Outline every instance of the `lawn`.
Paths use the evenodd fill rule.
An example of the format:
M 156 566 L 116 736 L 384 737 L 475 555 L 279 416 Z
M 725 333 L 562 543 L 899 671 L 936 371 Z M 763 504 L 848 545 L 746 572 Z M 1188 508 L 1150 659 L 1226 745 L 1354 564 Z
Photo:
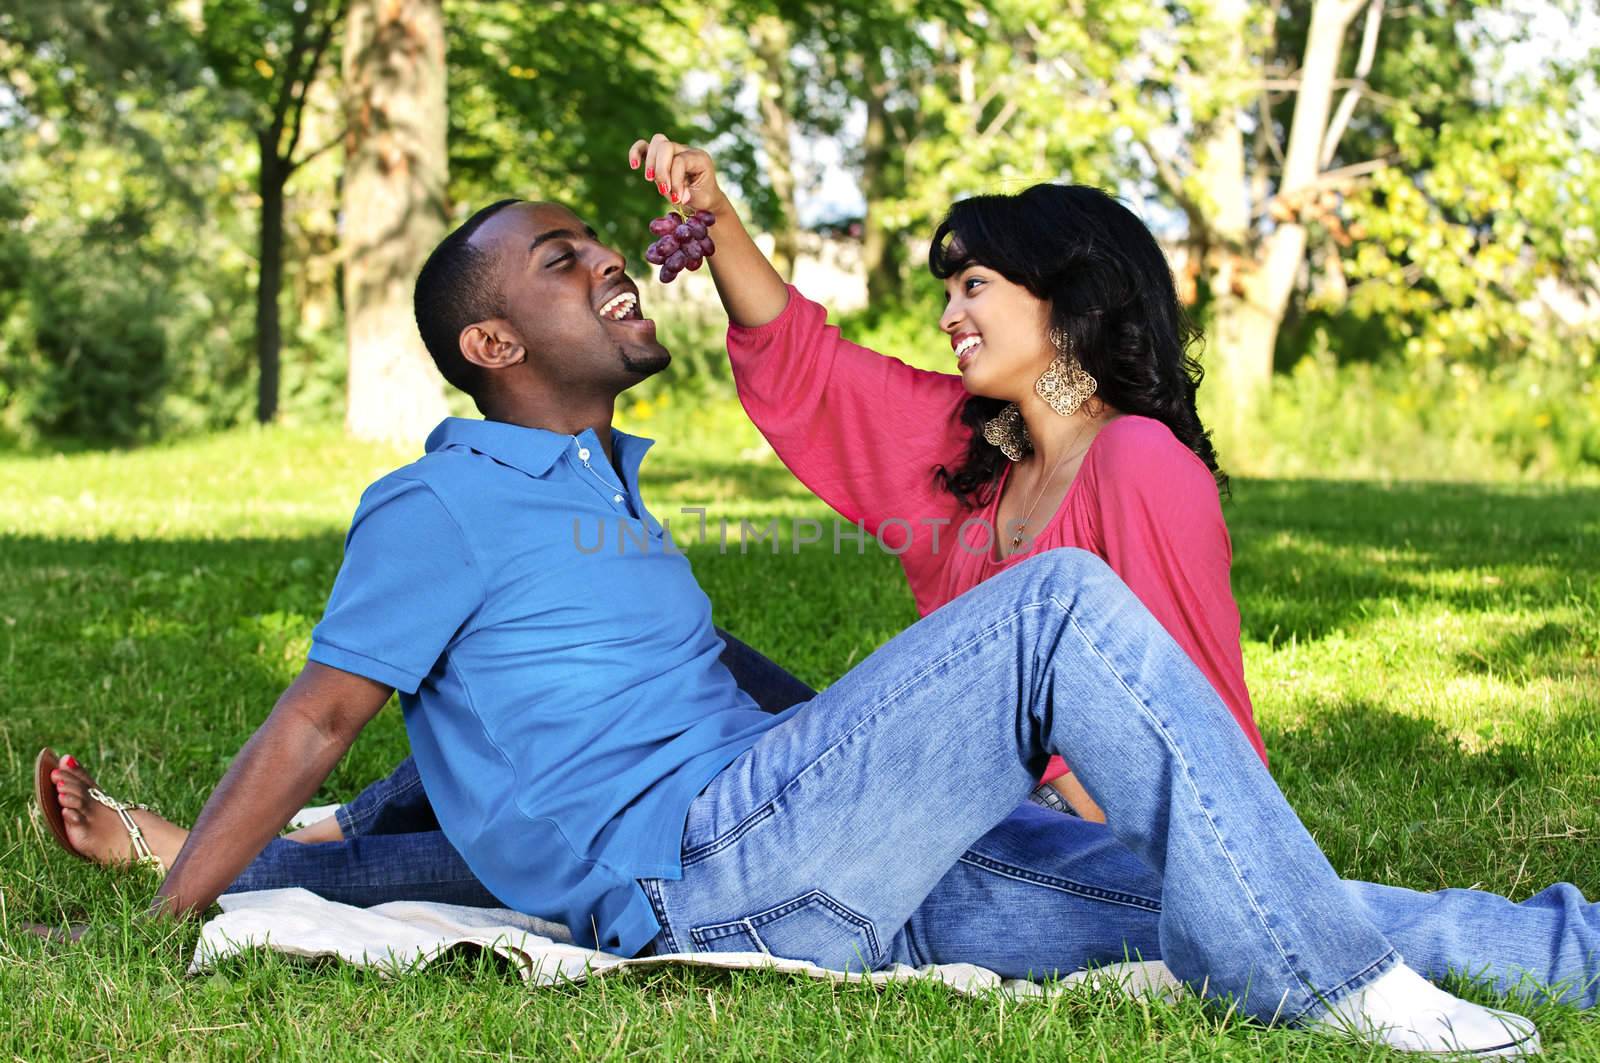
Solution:
M 87 762 L 108 789 L 189 822 L 234 753 L 298 669 L 340 559 L 343 531 L 362 487 L 405 457 L 314 430 L 241 432 L 127 453 L 0 457 L 0 752 L 10 784 L 0 795 L 1 1054 L 16 1059 L 162 1057 L 528 1057 L 1358 1059 L 1376 1055 L 1202 1011 L 1070 992 L 1045 1003 L 956 999 L 933 987 L 836 987 L 755 974 L 664 973 L 533 992 L 489 961 L 465 957 L 400 980 L 262 955 L 229 962 L 217 975 L 185 978 L 195 931 L 134 920 L 155 884 L 147 877 L 98 871 L 52 848 L 28 805 L 31 757 L 46 742 Z M 1521 898 L 1558 879 L 1600 893 L 1600 489 L 1237 479 L 1226 511 L 1233 533 L 1248 674 L 1277 779 L 1342 873 L 1420 888 L 1479 885 Z M 878 552 L 720 550 L 714 538 L 689 552 L 721 623 L 816 686 L 829 682 L 916 616 L 894 558 Z M 664 438 L 646 464 L 646 498 L 659 517 L 702 504 L 715 520 L 825 515 L 731 408 L 629 426 Z M 326 785 L 327 801 L 352 794 L 405 754 L 398 712 L 380 715 Z M 1600 1022 L 1571 1009 L 1533 1005 L 1551 1058 L 1600 1058 Z M 83 942 L 61 947 L 20 932 L 24 922 L 89 923 Z

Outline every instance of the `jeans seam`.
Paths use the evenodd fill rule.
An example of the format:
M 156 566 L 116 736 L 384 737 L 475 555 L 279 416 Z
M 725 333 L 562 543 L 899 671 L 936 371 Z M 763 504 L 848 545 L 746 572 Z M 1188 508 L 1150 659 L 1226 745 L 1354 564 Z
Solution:
M 1319 1004 L 1331 1007 L 1387 972 L 1399 959 L 1398 951 L 1391 947 L 1387 952 L 1365 968 L 1330 990 L 1313 994 L 1306 1006 L 1292 1015 L 1280 1018 L 1286 1024 L 1295 1024 Z
M 870 951 L 870 963 L 875 966 L 881 961 L 883 953 L 874 924 L 870 920 L 846 906 L 822 889 L 813 889 L 804 894 L 764 910 L 732 920 L 692 928 L 690 934 L 698 947 L 704 942 L 732 936 L 740 932 L 749 933 L 764 953 L 772 954 L 761 935 L 757 923 L 768 924 L 813 905 L 821 905 L 847 924 L 857 927 L 865 935 Z
M 680 952 L 676 937 L 671 927 L 659 881 L 655 879 L 647 879 L 640 883 L 652 908 L 668 953 L 673 954 Z
M 335 811 L 335 816 L 338 820 L 342 811 L 341 829 L 346 838 L 367 834 L 373 822 L 384 807 L 401 797 L 422 787 L 420 775 L 414 774 L 410 778 L 387 794 L 383 801 L 370 808 L 364 806 L 358 821 L 353 813 L 347 811 L 350 805 L 342 805 Z
M 901 929 L 904 936 L 907 955 L 911 961 L 910 966 L 920 967 L 932 962 L 925 953 L 919 941 L 915 925 L 918 914 L 914 911 Z M 893 938 L 891 934 L 891 946 Z
M 684 851 L 681 856 L 681 865 L 687 868 L 713 856 L 737 842 L 746 834 L 775 813 L 776 797 L 761 806 L 732 828 L 708 842 L 689 850 Z
M 1320 992 L 1308 984 L 1289 956 L 1243 872 L 1236 863 L 1233 855 L 1210 811 L 1201 799 L 1189 765 L 1164 724 L 1142 697 L 1125 680 L 1119 668 L 1101 652 L 1100 648 L 1078 623 L 1070 604 L 1053 595 L 1052 599 L 1062 610 L 1066 621 L 1090 652 L 1102 662 L 1117 682 L 1161 735 L 1170 753 L 1182 767 L 1183 776 L 1206 824 L 1249 903 L 1250 908 L 1288 973 L 1314 1003 Z M 1295 1013 L 1300 1015 L 1312 1005 Z M 1382 963 L 1386 956 L 1374 962 Z
M 957 861 L 997 874 L 1043 887 L 1107 902 L 1158 913 L 1162 910 L 1160 901 L 1133 894 L 1106 889 L 1017 867 L 971 852 L 962 855 Z

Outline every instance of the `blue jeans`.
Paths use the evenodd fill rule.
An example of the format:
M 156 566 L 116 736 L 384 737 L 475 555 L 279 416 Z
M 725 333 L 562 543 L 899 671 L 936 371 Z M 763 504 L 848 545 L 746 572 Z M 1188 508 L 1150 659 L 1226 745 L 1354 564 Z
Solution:
M 1558 885 L 1520 904 L 1476 890 L 1424 893 L 1339 879 L 1201 673 L 1114 574 L 1088 552 L 1053 549 L 992 578 L 902 632 L 759 741 L 714 779 L 690 807 L 682 845 L 682 878 L 643 881 L 662 927 L 656 951 L 764 951 L 840 969 L 970 961 L 1013 977 L 1040 977 L 1135 956 L 1163 960 L 1177 977 L 1264 1020 L 1293 1021 L 1365 985 L 1403 959 L 1429 978 L 1453 971 L 1489 978 L 1503 991 L 1527 975 L 1564 1001 L 1593 1005 L 1600 966 L 1600 916 L 1573 886 Z M 1103 826 L 1024 802 L 1051 753 L 1064 756 L 1110 821 Z
M 478 907 L 506 906 L 483 886 L 442 833 L 412 758 L 407 757 L 391 775 L 369 786 L 335 813 L 344 841 L 307 844 L 275 838 L 229 888 L 229 893 L 299 886 L 334 901 L 365 907 L 395 900 L 419 900 Z M 720 658 L 740 686 L 766 712 L 777 713 L 816 695 L 813 689 L 746 644 L 718 629 L 726 647 Z

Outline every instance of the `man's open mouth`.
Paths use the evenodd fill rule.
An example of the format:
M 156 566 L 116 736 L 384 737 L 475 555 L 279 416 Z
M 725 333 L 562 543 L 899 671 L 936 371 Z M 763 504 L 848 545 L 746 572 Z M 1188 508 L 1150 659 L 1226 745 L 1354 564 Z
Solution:
M 644 320 L 639 308 L 639 300 L 636 294 L 629 292 L 620 293 L 609 300 L 598 311 L 600 318 L 613 321 Z

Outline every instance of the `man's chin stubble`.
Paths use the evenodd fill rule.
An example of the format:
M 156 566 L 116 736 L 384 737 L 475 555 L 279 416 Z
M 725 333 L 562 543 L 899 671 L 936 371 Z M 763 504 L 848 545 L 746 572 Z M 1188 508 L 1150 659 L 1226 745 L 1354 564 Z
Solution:
M 642 378 L 650 376 L 667 368 L 671 360 L 671 354 L 664 349 L 657 355 L 639 356 L 631 353 L 625 349 L 619 347 L 619 353 L 623 367 L 630 372 Z

